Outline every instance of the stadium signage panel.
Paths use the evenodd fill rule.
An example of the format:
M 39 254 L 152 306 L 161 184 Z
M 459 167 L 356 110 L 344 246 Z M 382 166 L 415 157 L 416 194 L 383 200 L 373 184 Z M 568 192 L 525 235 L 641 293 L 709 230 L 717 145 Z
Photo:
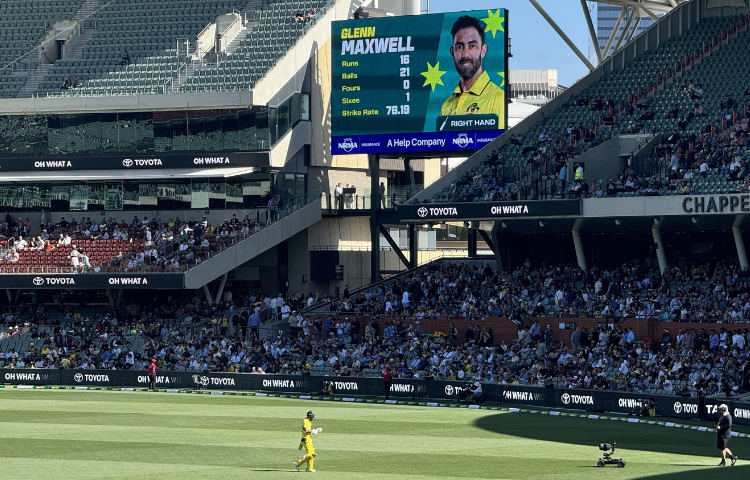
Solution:
M 736 406 L 733 410 L 733 418 L 738 419 L 750 421 L 750 405 L 748 405 L 744 408 L 740 408 L 742 407 Z
M 265 389 L 269 389 L 285 391 L 293 391 L 305 388 L 304 387 L 304 383 L 300 380 L 296 379 L 283 379 L 273 378 L 265 379 L 265 377 L 262 381 L 262 387 Z
M 37 171 L 109 170 L 121 170 L 125 171 L 157 169 L 222 168 L 248 167 L 255 166 L 268 166 L 269 161 L 269 152 L 225 152 L 209 156 L 204 152 L 163 152 L 150 155 L 135 155 L 131 153 L 76 155 L 67 155 L 62 159 L 58 156 L 45 158 L 16 156 L 0 158 L 0 172 Z
M 594 405 L 594 399 L 592 395 L 569 394 L 567 391 L 561 394 L 560 398 L 563 405 Z
M 498 202 L 487 202 L 440 204 L 426 204 L 398 205 L 397 210 L 400 221 L 434 221 L 464 219 L 494 219 L 536 217 L 569 216 L 581 215 L 581 200 L 553 200 L 551 201 Z
M 332 110 L 331 125 L 333 154 L 395 154 L 451 151 L 468 153 L 484 146 L 504 132 L 507 121 L 507 104 L 505 92 L 505 77 L 507 70 L 507 9 L 495 9 L 425 15 L 337 21 L 332 23 Z
M 55 369 L 5 369 L 1 370 L 0 378 L 2 378 L 2 383 L 18 385 L 51 385 L 60 384 L 60 379 L 59 370 Z
M 699 195 L 695 196 L 687 196 L 682 199 L 682 209 L 684 213 L 691 214 L 697 214 L 726 213 L 728 214 L 742 212 L 750 212 L 750 195 Z
M 107 274 L 103 273 L 75 274 L 0 274 L 0 288 L 26 288 L 35 289 L 58 288 L 81 289 L 112 288 L 158 288 L 179 289 L 184 287 L 184 275 L 180 273 L 134 274 Z
M 156 380 L 156 386 L 174 386 L 179 385 L 181 381 L 180 377 L 172 375 L 157 375 Z M 137 376 L 137 384 L 147 386 L 150 382 L 150 377 L 144 373 Z

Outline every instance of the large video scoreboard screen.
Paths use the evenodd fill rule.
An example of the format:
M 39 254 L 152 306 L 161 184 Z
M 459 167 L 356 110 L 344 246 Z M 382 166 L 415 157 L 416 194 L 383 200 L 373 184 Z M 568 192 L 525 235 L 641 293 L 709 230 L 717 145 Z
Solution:
M 332 24 L 332 154 L 389 153 L 410 153 L 475 150 L 487 144 L 504 131 L 507 119 L 504 85 L 507 63 L 507 11 L 502 9 L 426 15 L 339 21 Z

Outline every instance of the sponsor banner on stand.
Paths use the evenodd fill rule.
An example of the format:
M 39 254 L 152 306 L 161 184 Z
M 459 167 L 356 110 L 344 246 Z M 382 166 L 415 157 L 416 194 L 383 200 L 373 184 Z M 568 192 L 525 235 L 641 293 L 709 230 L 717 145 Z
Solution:
M 66 155 L 63 159 L 59 156 L 35 157 L 25 157 L 17 156 L 0 158 L 0 171 L 7 172 L 93 170 L 137 170 L 187 168 L 199 169 L 208 168 L 227 168 L 265 166 L 269 164 L 269 152 L 226 152 L 207 154 L 203 152 L 161 152 L 148 155 L 134 155 L 130 153 L 100 153 L 93 155 Z
M 508 218 L 567 216 L 581 216 L 581 200 L 565 200 L 545 201 L 539 200 L 537 201 L 496 202 L 457 203 L 443 203 L 399 205 L 397 209 L 398 218 L 401 222 L 424 221 L 440 221 L 466 219 L 477 219 L 494 220 Z
M 92 289 L 96 288 L 105 289 L 111 288 L 140 289 L 153 289 L 157 288 L 172 289 L 180 289 L 184 287 L 184 275 L 180 273 L 121 274 L 99 273 L 83 273 L 55 274 L 32 273 L 26 274 L 0 275 L 0 288 L 58 289 Z

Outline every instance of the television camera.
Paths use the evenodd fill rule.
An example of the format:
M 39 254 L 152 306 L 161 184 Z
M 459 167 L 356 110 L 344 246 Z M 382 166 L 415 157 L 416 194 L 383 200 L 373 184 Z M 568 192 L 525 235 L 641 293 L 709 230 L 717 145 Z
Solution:
M 611 443 L 613 444 L 605 443 L 600 443 L 599 450 L 603 451 L 603 458 L 600 458 L 597 463 L 597 467 L 603 467 L 606 465 L 614 464 L 621 468 L 625 467 L 625 461 L 621 458 L 612 458 L 615 450 L 616 442 Z

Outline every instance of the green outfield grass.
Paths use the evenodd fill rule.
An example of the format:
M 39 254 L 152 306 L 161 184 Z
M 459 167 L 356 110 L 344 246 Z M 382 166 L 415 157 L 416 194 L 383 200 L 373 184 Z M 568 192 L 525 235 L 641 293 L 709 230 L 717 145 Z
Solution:
M 718 468 L 714 433 L 612 421 L 482 410 L 299 400 L 266 397 L 96 391 L 0 389 L 0 479 L 96 478 L 175 479 L 289 479 L 312 475 L 330 479 L 438 479 L 461 478 L 525 479 L 689 479 L 750 478 L 750 462 L 741 459 L 735 467 Z M 318 414 L 314 425 L 325 430 L 313 439 L 318 455 L 315 474 L 293 471 L 292 462 L 301 456 L 297 449 L 301 420 L 309 408 Z M 616 441 L 627 467 L 593 467 L 600 455 L 598 443 Z M 733 438 L 729 446 L 742 457 L 750 458 L 750 439 Z

